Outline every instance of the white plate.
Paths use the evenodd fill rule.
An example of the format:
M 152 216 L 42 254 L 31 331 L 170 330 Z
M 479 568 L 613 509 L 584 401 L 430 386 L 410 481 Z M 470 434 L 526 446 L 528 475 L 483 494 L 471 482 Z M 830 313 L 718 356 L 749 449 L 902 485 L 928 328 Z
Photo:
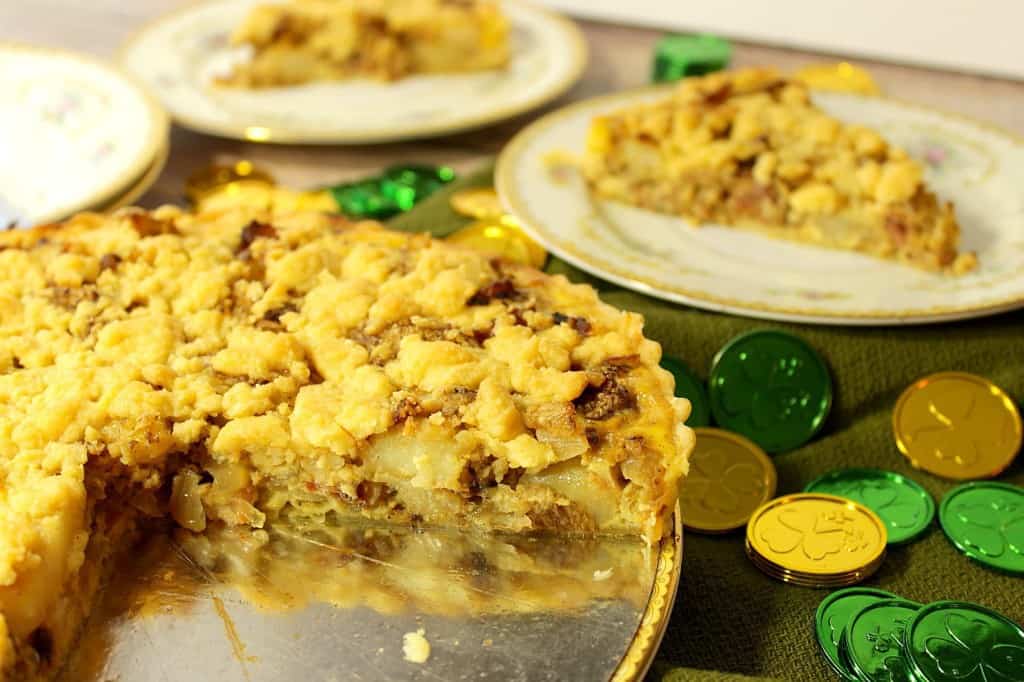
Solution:
M 815 94 L 815 101 L 829 113 L 845 121 L 867 124 L 926 163 L 926 180 L 942 199 L 953 200 L 962 229 L 962 248 L 977 251 L 981 266 L 974 273 L 960 277 L 936 275 L 867 256 L 778 241 L 750 232 L 709 225 L 694 229 L 681 219 L 592 198 L 571 166 L 552 164 L 550 153 L 559 150 L 581 155 L 590 119 L 596 114 L 667 95 L 666 88 L 650 88 L 587 100 L 550 114 L 523 130 L 501 153 L 495 183 L 506 207 L 522 221 L 526 229 L 552 252 L 592 274 L 646 294 L 702 308 L 762 318 L 820 324 L 900 325 L 977 317 L 1024 306 L 1024 140 L 976 122 L 892 100 L 831 93 Z
M 165 114 L 143 89 L 115 70 L 90 58 L 60 51 L 0 43 L 0 89 L 4 94 L 4 104 L 0 109 L 0 215 L 0 230 L 13 220 L 22 226 L 53 221 L 115 197 L 152 165 L 160 147 L 167 139 L 169 123 Z
M 363 79 L 254 90 L 215 87 L 210 79 L 238 53 L 227 44 L 229 35 L 258 0 L 217 0 L 185 8 L 157 20 L 132 38 L 121 51 L 121 62 L 132 72 L 153 86 L 174 118 L 187 127 L 215 135 L 265 142 L 296 143 L 369 143 L 438 135 L 480 126 L 517 115 L 558 96 L 577 80 L 586 63 L 586 47 L 578 28 L 568 20 L 544 10 L 516 2 L 502 2 L 502 8 L 511 21 L 512 58 L 508 68 L 474 74 L 413 76 L 389 84 Z

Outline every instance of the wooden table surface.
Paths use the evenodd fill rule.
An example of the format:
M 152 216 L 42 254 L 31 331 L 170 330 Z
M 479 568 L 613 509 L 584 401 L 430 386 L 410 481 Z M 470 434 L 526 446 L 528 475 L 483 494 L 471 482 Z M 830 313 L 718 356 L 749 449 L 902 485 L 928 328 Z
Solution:
M 431 140 L 368 146 L 326 147 L 263 145 L 211 137 L 174 127 L 170 159 L 161 178 L 139 203 L 149 206 L 181 202 L 184 180 L 191 171 L 215 160 L 249 159 L 271 170 L 282 183 L 298 187 L 309 186 L 370 174 L 390 163 L 408 161 L 446 163 L 463 172 L 494 155 L 513 134 L 535 116 L 574 100 L 647 83 L 653 44 L 659 35 L 659 31 L 587 22 L 582 24 L 591 50 L 590 63 L 581 81 L 559 100 L 540 110 L 493 127 Z M 146 21 L 185 3 L 180 0 L 0 0 L 0 40 L 60 47 L 111 58 L 124 38 Z M 1024 134 L 1024 83 L 860 60 L 889 95 L 973 117 Z M 786 70 L 812 62 L 835 61 L 837 57 L 740 43 L 735 46 L 734 65 L 773 65 Z

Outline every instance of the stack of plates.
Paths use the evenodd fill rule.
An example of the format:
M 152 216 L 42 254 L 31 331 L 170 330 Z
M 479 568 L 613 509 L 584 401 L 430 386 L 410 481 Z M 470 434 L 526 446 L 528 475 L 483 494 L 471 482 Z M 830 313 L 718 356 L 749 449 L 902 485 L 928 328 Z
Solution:
M 6 106 L 0 109 L 0 230 L 9 226 L 25 227 L 59 220 L 81 210 L 109 211 L 136 200 L 158 177 L 166 161 L 169 147 L 169 126 L 166 114 L 147 92 L 117 70 L 90 58 L 67 52 L 0 43 L 0 91 L 4 92 Z

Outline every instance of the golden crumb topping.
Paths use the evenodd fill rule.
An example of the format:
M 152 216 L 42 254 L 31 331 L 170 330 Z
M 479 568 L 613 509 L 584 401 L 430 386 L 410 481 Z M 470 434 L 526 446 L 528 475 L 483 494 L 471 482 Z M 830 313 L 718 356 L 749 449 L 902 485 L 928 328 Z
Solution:
M 28 636 L 61 585 L 84 561 L 92 505 L 106 497 L 142 514 L 171 514 L 183 527 L 202 531 L 208 518 L 261 526 L 271 505 L 254 491 L 265 483 L 282 480 L 362 506 L 386 505 L 395 515 L 419 505 L 461 504 L 518 522 L 494 527 L 544 528 L 558 510 L 577 505 L 591 516 L 591 529 L 623 529 L 659 538 L 692 444 L 687 401 L 673 398 L 671 376 L 659 368 L 660 347 L 642 336 L 642 317 L 601 304 L 592 288 L 432 240 L 314 213 L 274 217 L 244 210 L 193 215 L 167 207 L 150 213 L 130 209 L 108 217 L 86 213 L 61 226 L 0 235 L 0 614 L 15 639 Z
M 959 230 L 951 204 L 941 202 L 924 186 L 922 165 L 866 126 L 842 123 L 815 106 L 805 85 L 769 69 L 750 68 L 684 79 L 668 97 L 594 118 L 587 137 L 584 173 L 597 194 L 666 213 L 678 214 L 697 221 L 750 227 L 783 228 L 776 236 L 899 259 L 927 269 L 968 270 L 973 262 L 969 254 L 957 254 Z

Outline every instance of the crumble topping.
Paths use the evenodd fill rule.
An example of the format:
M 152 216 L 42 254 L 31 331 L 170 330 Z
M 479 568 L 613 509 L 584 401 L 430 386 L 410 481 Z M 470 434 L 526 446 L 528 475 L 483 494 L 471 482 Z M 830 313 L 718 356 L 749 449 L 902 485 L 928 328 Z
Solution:
M 957 274 L 970 270 L 976 261 L 974 254 L 957 252 L 959 229 L 951 204 L 941 202 L 924 186 L 922 165 L 865 126 L 841 123 L 814 105 L 805 84 L 784 78 L 771 69 L 745 69 L 684 79 L 668 98 L 596 117 L 589 128 L 583 170 L 592 188 L 601 196 L 702 222 L 771 229 L 774 236 L 896 258 L 925 269 L 950 271 Z

